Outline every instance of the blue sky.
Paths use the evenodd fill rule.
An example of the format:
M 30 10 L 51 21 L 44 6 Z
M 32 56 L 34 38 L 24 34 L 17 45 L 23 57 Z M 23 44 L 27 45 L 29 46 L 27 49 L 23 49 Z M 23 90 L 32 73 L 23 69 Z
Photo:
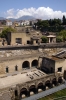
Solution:
M 18 18 L 19 17 L 23 16 L 19 13 L 21 15 L 17 16 L 18 12 L 18 8 L 20 12 L 21 10 L 22 12 L 20 13 L 23 13 L 23 10 L 25 7 L 28 13 L 28 10 L 27 9 L 31 9 L 32 7 L 36 9 L 33 10 L 36 11 L 36 14 L 33 12 L 34 13 L 33 16 L 35 15 L 37 16 L 39 15 L 36 15 L 37 14 L 37 10 L 41 7 L 45 7 L 41 10 L 45 9 L 44 10 L 45 10 L 46 7 L 46 11 L 48 6 L 50 10 L 51 9 L 54 11 L 62 11 L 60 12 L 66 15 L 66 0 L 0 0 L 0 16 L 7 17 L 15 17 L 15 14 Z M 9 16 L 9 12 L 7 11 L 11 10 L 11 14 Z M 42 11 L 39 10 L 38 14 L 40 12 L 41 14 L 42 12 Z M 43 13 L 45 12 L 43 10 Z M 32 14 L 32 13 L 30 14 L 31 16 Z M 23 14 L 24 15 L 26 12 Z M 52 13 L 51 11 L 50 13 Z M 27 14 L 29 15 L 29 13 Z

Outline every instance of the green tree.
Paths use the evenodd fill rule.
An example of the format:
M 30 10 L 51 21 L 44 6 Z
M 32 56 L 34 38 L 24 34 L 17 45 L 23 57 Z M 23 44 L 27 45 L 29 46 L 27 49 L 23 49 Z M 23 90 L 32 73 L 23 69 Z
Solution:
M 40 19 L 37 23 L 38 29 L 44 30 L 43 29 L 43 28 L 47 28 L 49 25 L 49 24 L 48 20 L 43 20 L 41 21 Z
M 65 40 L 66 42 L 66 30 L 62 30 L 59 34 L 59 36 L 62 36 L 64 42 Z
M 15 29 L 14 29 L 10 27 L 6 28 L 4 28 L 1 34 L 2 39 L 3 38 L 6 38 L 7 40 L 7 34 L 10 32 L 15 32 Z
M 63 19 L 63 25 L 66 25 L 66 19 L 64 15 L 63 16 L 62 21 Z
M 41 39 L 42 39 L 42 43 L 47 43 L 48 40 L 46 36 L 42 36 Z
M 62 42 L 63 41 L 63 37 L 61 36 L 57 36 L 56 38 L 56 42 Z

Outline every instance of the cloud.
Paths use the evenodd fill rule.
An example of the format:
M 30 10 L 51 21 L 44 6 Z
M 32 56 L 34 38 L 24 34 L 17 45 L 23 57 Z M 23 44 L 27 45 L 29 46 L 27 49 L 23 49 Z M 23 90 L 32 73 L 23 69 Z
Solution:
M 64 14 L 66 17 L 66 12 L 58 11 L 54 11 L 52 8 L 48 7 L 40 7 L 36 9 L 37 8 L 30 7 L 32 8 L 30 8 L 26 9 L 28 8 L 20 9 L 16 9 L 18 10 L 12 9 L 7 10 L 7 12 L 5 12 L 8 19 L 9 18 L 17 18 L 21 17 L 25 15 L 29 15 L 34 17 L 37 18 L 45 19 L 49 19 L 52 18 L 50 19 L 57 18 L 62 18 Z
M 7 10 L 7 14 L 6 12 L 7 18 L 13 18 L 14 16 L 14 11 L 15 13 L 14 9 L 11 9 Z

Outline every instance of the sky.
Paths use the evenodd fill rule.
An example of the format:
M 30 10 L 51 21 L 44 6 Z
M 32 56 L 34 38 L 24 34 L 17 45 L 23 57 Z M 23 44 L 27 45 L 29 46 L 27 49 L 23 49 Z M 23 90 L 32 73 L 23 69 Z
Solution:
M 66 17 L 66 0 L 0 0 L 0 17 L 13 18 L 18 18 L 25 15 L 29 15 L 34 17 L 37 18 L 45 19 L 49 19 L 52 18 L 50 19 L 55 18 L 62 18 L 64 14 Z

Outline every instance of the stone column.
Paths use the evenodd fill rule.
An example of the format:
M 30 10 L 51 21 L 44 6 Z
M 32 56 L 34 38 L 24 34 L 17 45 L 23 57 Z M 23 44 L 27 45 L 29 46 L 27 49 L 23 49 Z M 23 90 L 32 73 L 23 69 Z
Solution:
M 50 42 L 50 36 L 49 38 L 49 44 Z
M 38 67 L 37 68 L 41 69 L 42 62 L 42 58 L 38 58 Z
M 20 98 L 20 90 L 19 86 L 16 86 L 18 94 L 18 98 Z
M 30 70 L 32 66 L 31 65 L 31 61 L 30 64 Z

